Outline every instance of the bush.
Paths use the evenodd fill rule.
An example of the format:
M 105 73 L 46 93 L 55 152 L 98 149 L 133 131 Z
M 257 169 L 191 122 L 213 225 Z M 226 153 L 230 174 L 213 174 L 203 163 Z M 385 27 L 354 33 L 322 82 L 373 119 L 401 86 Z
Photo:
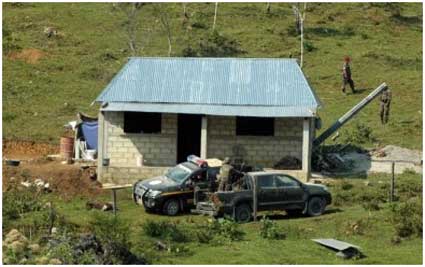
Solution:
M 344 142 L 349 143 L 363 144 L 368 143 L 372 143 L 376 141 L 376 138 L 373 136 L 372 129 L 366 125 L 361 123 L 357 123 L 354 127 L 354 130 L 349 132 L 347 130 L 345 133 L 346 136 Z
M 161 221 L 157 222 L 155 221 L 149 220 L 142 224 L 142 228 L 145 234 L 151 237 L 159 238 L 164 239 L 169 241 L 180 242 L 186 242 L 190 239 L 188 235 L 182 227 L 179 227 L 176 223 L 165 221 Z
M 16 187 L 9 188 L 8 191 L 3 192 L 3 207 L 2 211 L 3 219 L 3 227 L 8 227 L 10 220 L 15 220 L 21 217 L 26 213 L 35 211 L 39 211 L 42 207 L 42 203 L 40 200 L 40 193 L 35 186 L 25 189 L 19 189 Z
M 214 243 L 221 244 L 227 242 L 237 241 L 242 240 L 245 233 L 240 229 L 239 224 L 232 220 L 226 219 L 221 219 L 217 220 L 213 219 L 209 219 L 207 224 L 197 226 L 198 231 L 196 233 L 196 237 L 199 243 L 208 243 L 212 242 Z
M 286 236 L 281 229 L 277 226 L 275 222 L 263 216 L 261 220 L 261 224 L 260 235 L 262 238 L 269 239 L 284 239 L 287 237 Z
M 379 205 L 380 201 L 377 199 L 372 199 L 369 201 L 365 201 L 367 202 L 362 203 L 362 207 L 366 210 L 369 211 L 375 211 L 380 210 L 380 206 Z
M 223 35 L 216 31 L 214 31 L 202 39 L 201 39 L 197 47 L 188 46 L 182 50 L 182 56 L 187 57 L 230 57 L 239 55 L 245 53 L 240 47 L 239 41 Z
M 7 24 L 3 20 L 2 36 L 3 34 L 3 53 L 6 54 L 7 54 L 14 50 L 18 50 L 22 48 L 17 44 L 19 40 L 16 36 L 16 34 L 10 30 Z
M 130 229 L 129 226 L 116 216 L 111 216 L 108 214 L 96 213 L 93 221 L 91 225 L 92 231 L 100 241 L 103 251 L 102 260 L 102 264 L 124 264 L 145 263 L 145 260 L 136 256 L 130 251 L 131 245 L 129 237 L 130 233 Z
M 415 236 L 422 237 L 423 228 L 422 221 L 422 216 L 423 212 L 422 207 L 422 198 L 413 198 L 403 203 L 398 203 L 391 206 L 392 216 L 392 222 L 396 231 L 396 235 L 403 238 L 408 237 L 415 235 Z
M 303 45 L 305 50 L 309 52 L 311 52 L 315 50 L 317 50 L 317 49 L 313 44 L 313 43 L 308 41 L 304 41 Z

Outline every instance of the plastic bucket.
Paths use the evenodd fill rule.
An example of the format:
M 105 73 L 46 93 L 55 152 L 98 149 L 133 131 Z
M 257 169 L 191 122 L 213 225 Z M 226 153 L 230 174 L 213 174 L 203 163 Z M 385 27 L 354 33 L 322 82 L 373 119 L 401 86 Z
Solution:
M 88 160 L 94 160 L 96 152 L 96 150 L 87 149 L 86 151 L 86 155 Z
M 60 142 L 60 154 L 62 158 L 67 159 L 68 159 L 73 157 L 74 139 L 75 138 L 69 137 L 61 137 Z

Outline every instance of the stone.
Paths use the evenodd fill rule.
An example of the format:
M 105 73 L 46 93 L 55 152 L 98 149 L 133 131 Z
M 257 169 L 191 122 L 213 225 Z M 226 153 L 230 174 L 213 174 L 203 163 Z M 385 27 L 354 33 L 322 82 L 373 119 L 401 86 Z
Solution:
M 37 244 L 31 244 L 27 247 L 30 249 L 33 254 L 38 254 L 41 250 L 40 246 Z
M 58 259 L 54 258 L 50 260 L 48 264 L 55 265 L 60 265 L 63 263 Z
M 26 244 L 24 242 L 18 241 L 13 241 L 9 246 L 8 244 L 8 248 L 9 248 L 16 254 L 20 254 L 24 252 L 26 248 Z
M 49 258 L 46 256 L 42 256 L 35 259 L 36 264 L 41 265 L 45 265 L 49 263 Z

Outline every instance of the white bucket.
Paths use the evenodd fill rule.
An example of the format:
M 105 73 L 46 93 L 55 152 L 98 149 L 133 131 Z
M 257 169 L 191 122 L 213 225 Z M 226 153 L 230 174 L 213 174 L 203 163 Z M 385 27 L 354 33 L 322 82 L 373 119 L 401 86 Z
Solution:
M 96 154 L 96 150 L 87 149 L 86 152 L 86 159 L 89 160 L 94 160 L 95 154 Z

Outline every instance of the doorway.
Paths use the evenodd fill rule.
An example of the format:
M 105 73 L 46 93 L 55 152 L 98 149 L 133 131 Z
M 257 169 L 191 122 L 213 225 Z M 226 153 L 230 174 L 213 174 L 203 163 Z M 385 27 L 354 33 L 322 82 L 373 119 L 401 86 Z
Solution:
M 202 115 L 182 114 L 178 114 L 178 120 L 177 143 L 177 163 L 187 161 L 187 156 L 192 154 L 200 156 L 201 129 L 202 119 Z

